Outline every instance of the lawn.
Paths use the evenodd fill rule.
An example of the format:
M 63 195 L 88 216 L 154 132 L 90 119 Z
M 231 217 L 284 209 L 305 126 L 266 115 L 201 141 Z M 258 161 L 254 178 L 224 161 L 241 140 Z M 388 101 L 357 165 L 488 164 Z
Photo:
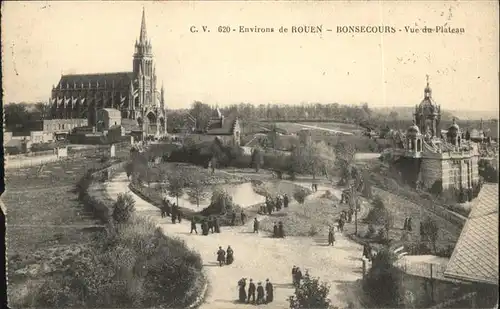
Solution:
M 292 236 L 311 236 L 322 235 L 326 237 L 328 233 L 329 226 L 336 225 L 337 221 L 342 210 L 347 210 L 348 206 L 344 204 L 340 205 L 335 197 L 325 198 L 327 197 L 320 197 L 308 199 L 303 203 L 298 205 L 296 201 L 293 201 L 294 205 L 292 205 L 287 209 L 283 209 L 265 217 L 260 223 L 260 228 L 267 232 L 272 233 L 274 223 L 283 222 L 285 235 Z
M 401 239 L 405 218 L 410 217 L 412 218 L 412 231 L 411 239 L 416 241 L 419 237 L 419 225 L 421 221 L 428 217 L 435 221 L 440 228 L 438 232 L 438 247 L 443 249 L 450 245 L 455 244 L 460 233 L 461 229 L 443 218 L 408 200 L 400 196 L 388 192 L 378 188 L 373 188 L 372 191 L 374 195 L 379 195 L 382 199 L 386 208 L 390 211 L 394 218 L 394 226 L 390 233 L 390 238 L 397 240 Z
M 26 282 L 36 282 L 44 279 L 47 274 L 62 270 L 61 266 L 64 260 L 77 253 L 89 240 L 95 229 L 96 222 L 85 213 L 73 190 L 75 184 L 87 169 L 104 165 L 99 161 L 82 158 L 45 164 L 43 168 L 33 167 L 16 170 L 8 170 L 6 174 L 7 189 L 2 197 L 7 209 L 7 254 L 9 262 L 9 294 L 12 298 L 11 303 L 16 304 L 16 296 L 11 292 L 24 290 Z

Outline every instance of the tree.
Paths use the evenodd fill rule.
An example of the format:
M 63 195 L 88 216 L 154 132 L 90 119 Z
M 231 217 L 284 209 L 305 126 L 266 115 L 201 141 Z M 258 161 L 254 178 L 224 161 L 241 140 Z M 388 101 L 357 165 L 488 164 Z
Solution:
M 227 191 L 222 188 L 218 187 L 214 191 L 212 195 L 211 200 L 210 208 L 215 209 L 216 212 L 222 214 L 226 213 L 228 211 L 232 210 L 233 205 L 233 201 L 232 198 Z
M 200 201 L 208 197 L 207 187 L 207 181 L 205 175 L 199 172 L 193 172 L 189 175 L 188 188 L 187 194 L 195 202 L 198 208 Z
M 403 294 L 402 278 L 401 272 L 393 265 L 397 258 L 392 250 L 388 247 L 384 247 L 373 257 L 372 265 L 363 281 L 363 289 L 371 298 L 377 308 L 399 308 L 401 303 Z
M 312 278 L 307 271 L 305 275 L 300 284 L 295 290 L 295 295 L 289 297 L 289 301 L 290 309 L 301 309 L 312 308 L 325 309 L 332 308 L 328 296 L 330 288 L 329 285 L 323 282 L 320 282 L 318 278 Z
M 350 144 L 345 141 L 339 141 L 335 146 L 335 155 L 336 165 L 338 169 L 339 167 L 340 173 L 341 183 L 346 183 L 350 177 L 349 173 L 353 172 L 352 171 L 352 167 L 354 163 L 356 151 L 354 147 Z
M 212 108 L 208 105 L 198 101 L 195 101 L 192 105 L 191 109 L 189 110 L 189 114 L 196 119 L 196 128 L 199 130 L 205 130 L 207 127 L 211 117 L 212 112 Z
M 117 198 L 117 200 L 114 205 L 112 215 L 113 220 L 117 223 L 124 223 L 129 221 L 132 215 L 135 210 L 135 201 L 131 195 L 127 193 L 120 193 Z
M 307 143 L 304 145 L 300 145 L 293 150 L 291 156 L 291 161 L 292 167 L 296 169 L 297 172 L 302 173 L 311 173 L 314 180 L 318 174 L 322 173 L 328 176 L 334 170 L 335 164 L 335 153 L 324 141 L 317 143 Z
M 251 161 L 252 167 L 254 167 L 257 173 L 258 173 L 261 166 L 262 165 L 263 157 L 261 149 L 257 147 L 253 149 Z
M 176 174 L 171 174 L 167 175 L 167 180 L 168 182 L 167 187 L 167 191 L 169 195 L 176 198 L 176 201 L 177 205 L 179 204 L 178 199 L 183 195 L 185 186 L 186 186 L 186 181 L 185 176 L 179 173 L 174 173 Z
M 427 217 L 422 223 L 421 227 L 422 229 L 421 234 L 423 238 L 423 240 L 428 240 L 432 243 L 433 249 L 436 254 L 437 251 L 436 246 L 439 232 L 439 228 L 436 222 L 429 217 Z

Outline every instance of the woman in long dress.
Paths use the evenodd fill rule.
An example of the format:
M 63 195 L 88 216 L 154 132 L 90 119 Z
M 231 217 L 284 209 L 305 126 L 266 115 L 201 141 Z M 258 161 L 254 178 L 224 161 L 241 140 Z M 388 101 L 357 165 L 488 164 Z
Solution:
M 238 281 L 239 291 L 239 301 L 243 303 L 245 303 L 247 298 L 246 289 L 245 291 L 246 285 L 246 278 L 243 278 Z

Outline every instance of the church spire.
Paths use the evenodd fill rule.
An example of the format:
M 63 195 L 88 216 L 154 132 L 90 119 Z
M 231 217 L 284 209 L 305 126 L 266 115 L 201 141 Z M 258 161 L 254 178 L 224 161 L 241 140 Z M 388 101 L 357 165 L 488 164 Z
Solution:
M 142 18 L 140 35 L 139 42 L 144 44 L 147 43 L 147 36 L 146 23 L 145 10 L 143 6 Z
M 424 90 L 424 97 L 426 98 L 430 98 L 432 95 L 432 91 L 430 87 L 429 80 L 429 76 L 427 73 L 426 78 L 426 86 Z

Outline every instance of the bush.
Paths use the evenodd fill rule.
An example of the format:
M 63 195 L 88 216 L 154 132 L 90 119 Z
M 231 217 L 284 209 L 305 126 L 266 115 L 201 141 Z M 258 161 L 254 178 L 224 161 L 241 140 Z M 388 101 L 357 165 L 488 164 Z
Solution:
M 289 297 L 289 301 L 290 309 L 302 309 L 311 308 L 324 309 L 331 308 L 330 301 L 327 297 L 329 293 L 330 287 L 326 283 L 320 282 L 318 278 L 311 278 L 307 271 L 304 277 L 300 284 L 295 290 L 295 295 Z
M 318 233 L 318 228 L 317 230 L 316 225 L 315 227 L 314 225 L 310 227 L 308 234 L 308 236 L 312 237 L 317 235 Z
M 160 230 L 151 222 L 141 219 L 135 219 L 128 224 L 120 225 L 108 231 L 95 241 L 91 247 L 84 251 L 72 261 L 67 273 L 50 280 L 38 290 L 33 293 L 34 305 L 41 307 L 92 307 L 96 308 L 135 307 L 155 307 L 159 305 L 165 305 L 169 307 L 184 307 L 190 304 L 202 290 L 200 284 L 202 264 L 200 256 L 190 251 L 183 242 L 163 236 Z
M 131 195 L 127 193 L 124 194 L 120 193 L 117 198 L 117 200 L 113 206 L 112 218 L 115 222 L 120 224 L 128 222 L 132 216 L 132 215 L 135 210 L 135 201 Z
M 297 189 L 293 194 L 294 199 L 300 204 L 302 204 L 304 203 L 306 198 L 308 194 L 304 189 Z
M 367 230 L 366 234 L 365 235 L 366 238 L 372 238 L 377 232 L 375 228 L 372 224 L 369 224 Z

